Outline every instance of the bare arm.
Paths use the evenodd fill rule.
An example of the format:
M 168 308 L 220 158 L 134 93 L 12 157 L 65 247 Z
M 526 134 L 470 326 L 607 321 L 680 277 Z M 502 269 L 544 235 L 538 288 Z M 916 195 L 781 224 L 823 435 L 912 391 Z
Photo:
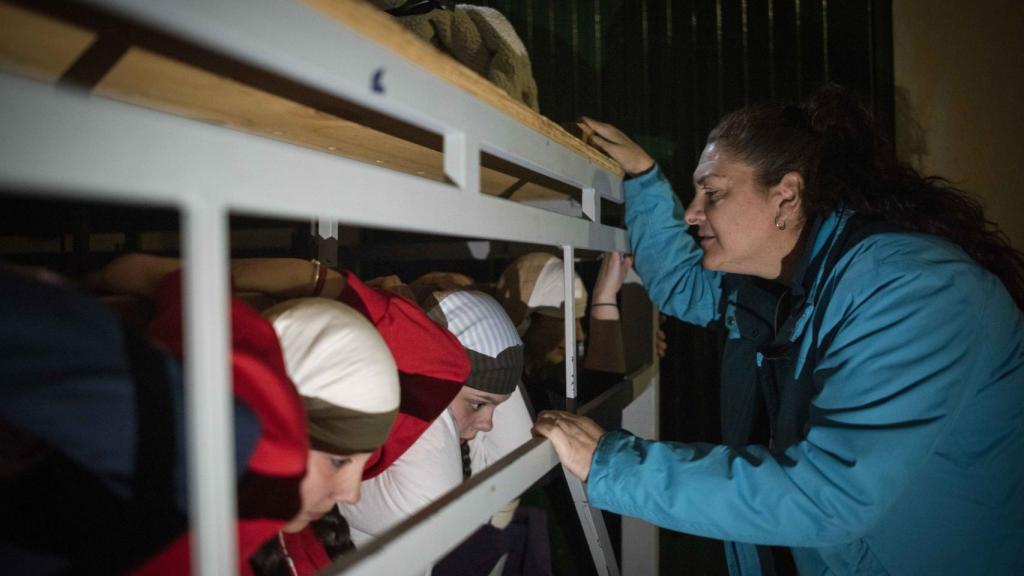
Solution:
M 594 287 L 592 300 L 590 306 L 590 331 L 589 348 L 582 362 L 582 367 L 591 370 L 616 373 L 625 371 L 625 357 L 620 312 L 617 301 L 617 297 L 623 282 L 632 265 L 632 257 L 618 252 L 608 252 L 603 258 Z
M 258 292 L 283 299 L 313 296 L 316 277 L 316 265 L 308 260 L 289 258 L 253 258 L 232 260 L 231 265 L 232 278 L 237 291 L 246 292 Z M 344 276 L 322 263 L 321 273 L 327 273 L 320 296 L 332 299 L 336 299 L 345 286 Z
M 144 254 L 128 254 L 117 258 L 84 279 L 84 283 L 93 290 L 114 294 L 139 296 L 145 298 L 152 298 L 162 278 L 181 267 L 180 259 Z

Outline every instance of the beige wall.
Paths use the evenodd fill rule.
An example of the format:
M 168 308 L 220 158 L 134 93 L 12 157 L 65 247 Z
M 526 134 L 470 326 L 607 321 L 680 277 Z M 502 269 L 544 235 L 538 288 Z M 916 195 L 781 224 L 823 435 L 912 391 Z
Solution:
M 1024 2 L 1018 0 L 893 0 L 894 63 L 896 90 L 896 143 L 899 156 L 926 174 L 941 175 L 981 197 L 989 219 L 997 222 L 1018 249 L 1024 250 Z

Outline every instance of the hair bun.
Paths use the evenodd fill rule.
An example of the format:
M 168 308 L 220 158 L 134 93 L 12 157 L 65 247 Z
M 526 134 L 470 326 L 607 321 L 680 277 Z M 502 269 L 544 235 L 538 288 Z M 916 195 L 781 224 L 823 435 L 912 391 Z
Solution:
M 811 95 L 806 107 L 811 129 L 822 138 L 824 155 L 839 154 L 845 156 L 853 155 L 870 158 L 874 156 L 878 144 L 877 135 L 870 113 L 860 102 L 856 95 L 840 85 L 830 83 L 822 86 Z

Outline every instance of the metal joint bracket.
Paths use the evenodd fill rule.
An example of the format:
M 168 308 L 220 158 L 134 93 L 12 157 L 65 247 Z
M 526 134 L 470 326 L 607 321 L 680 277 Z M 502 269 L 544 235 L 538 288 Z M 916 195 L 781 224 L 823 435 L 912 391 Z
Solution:
M 444 134 L 444 170 L 447 178 L 464 192 L 475 194 L 480 194 L 480 160 L 481 154 L 479 142 L 464 132 L 457 132 Z
M 585 217 L 594 222 L 601 223 L 601 199 L 595 188 L 582 188 L 582 210 Z
M 323 263 L 330 267 L 334 268 L 338 268 L 339 228 L 338 220 L 319 218 L 311 221 L 311 233 L 316 246 L 316 258 Z

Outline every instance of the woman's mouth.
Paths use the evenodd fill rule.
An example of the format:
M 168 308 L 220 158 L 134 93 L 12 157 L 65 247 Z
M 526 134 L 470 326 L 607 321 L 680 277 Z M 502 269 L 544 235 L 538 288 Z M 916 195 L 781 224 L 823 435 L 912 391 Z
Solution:
M 700 243 L 702 247 L 716 238 L 713 236 L 701 236 L 700 239 Z

